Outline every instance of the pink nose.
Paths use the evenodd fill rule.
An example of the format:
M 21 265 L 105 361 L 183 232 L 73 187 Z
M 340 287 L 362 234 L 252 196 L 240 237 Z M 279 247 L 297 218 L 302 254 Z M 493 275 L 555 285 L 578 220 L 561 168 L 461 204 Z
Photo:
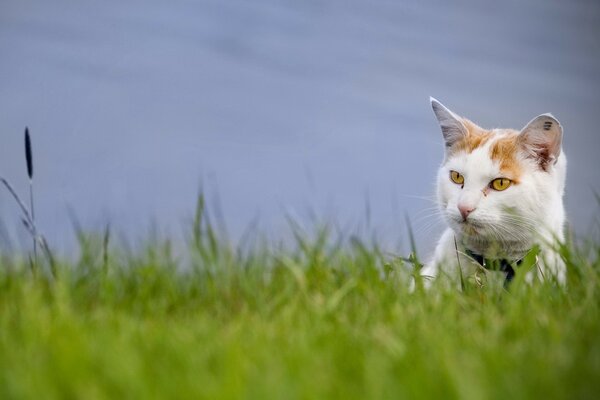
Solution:
M 459 203 L 458 208 L 464 221 L 466 221 L 468 217 L 475 209 L 475 207 L 460 204 Z

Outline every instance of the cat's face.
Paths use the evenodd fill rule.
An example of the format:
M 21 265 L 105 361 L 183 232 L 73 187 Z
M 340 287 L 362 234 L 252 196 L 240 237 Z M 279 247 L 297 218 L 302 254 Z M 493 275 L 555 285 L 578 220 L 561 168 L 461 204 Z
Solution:
M 562 184 L 555 170 L 561 154 L 562 129 L 560 123 L 548 113 L 536 118 L 520 131 L 509 129 L 486 130 L 463 118 L 457 116 L 432 98 L 432 106 L 441 126 L 446 146 L 445 159 L 438 173 L 438 202 L 449 225 L 459 236 L 468 238 L 487 247 L 492 243 L 498 246 L 500 251 L 505 251 L 509 248 L 517 252 L 530 247 L 536 230 L 544 223 L 544 215 L 552 211 L 557 191 L 562 193 Z

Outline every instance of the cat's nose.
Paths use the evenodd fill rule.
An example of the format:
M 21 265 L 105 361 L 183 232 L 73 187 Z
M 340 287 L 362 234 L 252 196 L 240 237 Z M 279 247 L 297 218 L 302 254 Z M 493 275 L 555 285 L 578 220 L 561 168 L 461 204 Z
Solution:
M 475 207 L 468 205 L 463 204 L 459 204 L 458 207 L 459 210 L 462 217 L 465 222 L 470 214 L 475 210 Z

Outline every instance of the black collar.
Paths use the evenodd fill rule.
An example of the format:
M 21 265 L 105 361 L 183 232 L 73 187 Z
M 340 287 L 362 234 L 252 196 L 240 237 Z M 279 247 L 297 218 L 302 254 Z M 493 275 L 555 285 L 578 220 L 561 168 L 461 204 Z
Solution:
M 498 270 L 505 273 L 505 286 L 509 284 L 515 276 L 515 272 L 513 266 L 514 265 L 518 266 L 522 263 L 523 259 L 512 261 L 505 259 L 487 259 L 483 256 L 479 254 L 474 253 L 466 248 L 465 250 L 466 254 L 474 260 L 484 268 L 488 270 Z

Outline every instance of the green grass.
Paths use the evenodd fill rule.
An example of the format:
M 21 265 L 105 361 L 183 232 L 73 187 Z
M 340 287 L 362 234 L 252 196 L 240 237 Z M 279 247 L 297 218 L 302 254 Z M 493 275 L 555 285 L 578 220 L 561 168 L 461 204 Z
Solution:
M 353 239 L 341 240 L 323 228 L 312 235 L 298 233 L 296 246 L 258 245 L 232 249 L 205 220 L 201 205 L 195 222 L 187 259 L 175 260 L 168 242 L 152 241 L 142 250 L 127 252 L 108 245 L 108 238 L 80 234 L 81 252 L 79 262 L 56 264 L 56 279 L 13 258 L 4 258 L 0 266 L 0 398 L 198 398 L 299 399 L 432 398 L 489 399 L 548 398 L 588 399 L 600 397 L 600 244 L 561 249 L 569 264 L 569 284 L 562 288 L 551 283 L 515 284 L 507 292 L 496 285 L 479 286 L 468 282 L 464 292 L 437 284 L 428 291 L 409 292 L 410 264 L 381 251 L 377 245 Z

